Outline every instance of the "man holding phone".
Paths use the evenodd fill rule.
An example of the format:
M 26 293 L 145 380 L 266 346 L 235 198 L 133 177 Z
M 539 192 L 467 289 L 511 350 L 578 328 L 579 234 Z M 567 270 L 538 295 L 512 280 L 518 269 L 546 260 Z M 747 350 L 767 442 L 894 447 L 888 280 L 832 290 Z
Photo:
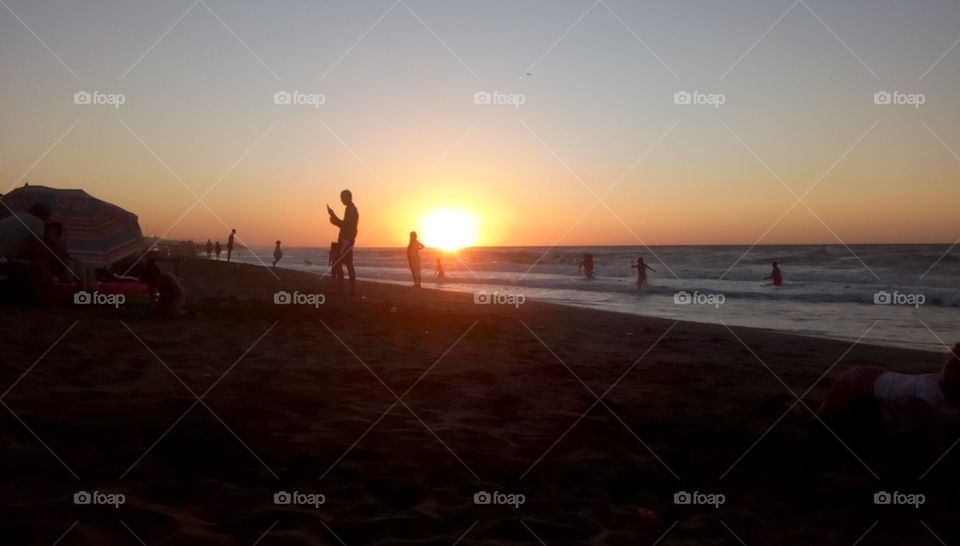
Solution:
M 342 267 L 346 267 L 350 282 L 349 295 L 356 295 L 356 275 L 353 263 L 353 251 L 356 238 L 359 216 L 357 208 L 353 202 L 352 193 L 348 190 L 343 190 L 340 194 L 341 202 L 346 206 L 343 219 L 339 218 L 328 204 L 327 207 L 330 223 L 339 227 L 338 241 L 339 245 L 339 257 L 333 265 L 334 271 L 342 272 Z M 339 274 L 338 288 L 343 292 L 343 275 Z

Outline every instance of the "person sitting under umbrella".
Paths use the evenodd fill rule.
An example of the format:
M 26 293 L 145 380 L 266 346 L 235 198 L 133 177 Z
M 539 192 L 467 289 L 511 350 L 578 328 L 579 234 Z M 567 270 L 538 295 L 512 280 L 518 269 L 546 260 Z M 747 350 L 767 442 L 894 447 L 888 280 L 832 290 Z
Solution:
M 151 301 L 156 301 L 155 314 L 164 317 L 175 317 L 182 314 L 185 303 L 185 295 L 183 287 L 177 277 L 171 273 L 162 271 L 155 261 L 149 259 L 141 271 L 140 279 L 147 284 L 151 297 Z
M 52 273 L 50 265 L 50 254 L 44 242 L 46 223 L 50 216 L 50 209 L 45 203 L 35 203 L 26 212 L 18 211 L 0 220 L 0 278 L 5 277 L 10 283 L 11 294 L 26 292 L 31 293 L 35 301 L 44 305 L 52 305 L 54 300 Z

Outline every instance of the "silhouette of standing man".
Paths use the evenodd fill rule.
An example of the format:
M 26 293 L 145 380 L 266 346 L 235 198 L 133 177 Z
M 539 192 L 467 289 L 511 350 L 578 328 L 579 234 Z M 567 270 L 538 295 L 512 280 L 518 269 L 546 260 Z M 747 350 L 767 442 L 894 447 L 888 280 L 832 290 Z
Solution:
M 233 251 L 234 245 L 234 241 L 236 230 L 232 229 L 230 234 L 229 234 L 226 247 L 227 251 L 227 257 L 226 261 L 229 263 L 231 260 L 231 256 Z
M 352 193 L 348 190 L 343 190 L 340 194 L 341 202 L 346 206 L 343 219 L 339 218 L 331 208 L 327 205 L 330 223 L 339 227 L 338 243 L 339 247 L 339 256 L 337 261 L 334 265 L 335 270 L 342 272 L 342 266 L 346 267 L 350 282 L 349 295 L 356 295 L 356 276 L 353 261 L 354 247 L 357 234 L 357 228 L 359 220 L 358 210 L 353 201 Z M 343 276 L 341 272 L 338 284 L 340 291 L 343 292 Z

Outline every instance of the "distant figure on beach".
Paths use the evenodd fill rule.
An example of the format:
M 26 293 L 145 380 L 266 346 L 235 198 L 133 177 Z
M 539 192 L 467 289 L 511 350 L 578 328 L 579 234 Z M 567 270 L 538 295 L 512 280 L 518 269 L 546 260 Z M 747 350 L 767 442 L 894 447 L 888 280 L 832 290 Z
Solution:
M 336 242 L 331 242 L 328 263 L 331 272 L 331 276 L 338 284 L 342 283 L 343 275 L 343 271 L 339 265 L 339 244 Z M 308 261 L 308 265 L 311 265 Z
M 212 241 L 209 238 L 208 240 L 205 247 L 206 253 L 207 258 L 210 259 L 212 255 L 213 249 L 214 249 Z
M 231 260 L 231 256 L 234 248 L 234 238 L 236 233 L 236 229 L 232 229 L 228 237 L 227 246 L 227 260 L 228 264 Z
M 357 235 L 359 218 L 358 210 L 353 201 L 351 190 L 343 190 L 340 195 L 341 202 L 345 205 L 344 217 L 340 219 L 327 204 L 327 209 L 330 223 L 339 227 L 338 244 L 338 258 L 334 266 L 335 270 L 345 266 L 350 280 L 349 295 L 356 295 L 356 275 L 353 262 L 354 246 Z M 343 290 L 343 276 L 341 272 L 338 284 L 341 293 Z
M 424 248 L 423 244 L 419 242 L 416 231 L 411 231 L 409 235 L 409 241 L 407 251 L 408 264 L 414 281 L 413 287 L 421 287 L 421 263 L 419 251 Z
M 222 248 L 221 250 L 221 245 L 219 241 L 218 240 L 215 244 L 215 250 L 216 260 L 219 261 L 221 256 Z
M 939 373 L 907 374 L 889 371 L 885 368 L 870 366 L 853 366 L 834 381 L 818 413 L 829 423 L 860 432 L 890 434 L 901 438 L 905 436 L 927 441 L 940 452 L 954 440 L 956 431 L 960 426 L 960 342 L 947 355 Z
M 631 268 L 637 268 L 637 284 L 638 288 L 642 288 L 642 286 L 646 283 L 647 279 L 647 275 L 646 271 L 649 270 L 656 273 L 656 270 L 651 267 L 645 263 L 644 258 L 640 257 L 635 265 L 632 261 L 631 264 Z
M 595 278 L 593 257 L 592 254 L 585 254 L 583 259 L 580 263 L 578 267 L 578 274 L 582 271 L 586 279 L 591 280 Z
M 782 274 L 777 261 L 772 261 L 772 270 L 771 275 L 765 278 L 764 280 L 772 280 L 772 285 L 777 287 L 781 286 L 783 281 Z
M 274 258 L 273 263 L 274 268 L 284 255 L 281 249 L 281 241 L 277 239 L 275 246 L 273 254 Z
M 434 277 L 437 281 L 441 281 L 445 279 L 445 273 L 443 267 L 442 262 L 440 258 L 436 259 L 436 264 L 434 273 Z

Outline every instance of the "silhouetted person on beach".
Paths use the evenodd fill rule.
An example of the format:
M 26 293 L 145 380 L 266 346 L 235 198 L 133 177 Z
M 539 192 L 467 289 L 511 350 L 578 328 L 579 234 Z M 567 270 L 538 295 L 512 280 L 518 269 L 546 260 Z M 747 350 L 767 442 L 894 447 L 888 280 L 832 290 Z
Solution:
M 593 256 L 590 254 L 585 254 L 583 259 L 580 263 L 578 267 L 578 275 L 582 270 L 586 279 L 595 279 Z
M 227 246 L 227 260 L 228 264 L 231 260 L 231 256 L 234 248 L 234 241 L 236 230 L 232 229 L 228 237 Z
M 51 255 L 45 242 L 47 222 L 51 214 L 50 208 L 45 203 L 36 203 L 26 211 L 18 211 L 0 220 L 0 274 L 7 276 L 11 295 L 18 298 L 25 294 L 30 294 L 37 303 L 51 307 L 54 303 L 53 284 L 53 273 L 51 269 Z
M 409 235 L 409 241 L 407 249 L 407 255 L 409 267 L 414 281 L 414 287 L 421 287 L 421 263 L 419 251 L 424 248 L 423 244 L 419 242 L 417 234 L 415 231 L 411 231 Z
M 434 272 L 434 276 L 437 281 L 441 281 L 445 279 L 445 274 L 442 263 L 441 259 L 438 258 L 436 261 L 435 271 Z
M 646 283 L 647 279 L 647 275 L 646 271 L 649 270 L 656 273 L 656 270 L 646 264 L 643 258 L 639 256 L 637 264 L 631 263 L 631 268 L 637 268 L 637 285 L 639 289 Z
M 778 262 L 774 261 L 772 264 L 772 270 L 771 275 L 764 279 L 772 281 L 772 285 L 778 287 L 782 285 L 783 279 L 781 270 L 780 270 Z
M 331 276 L 338 283 L 338 287 L 342 283 L 343 275 L 342 267 L 339 263 L 339 243 L 335 242 L 331 242 L 328 262 L 328 266 L 330 266 Z M 308 261 L 308 265 L 311 265 Z
M 345 266 L 349 275 L 350 282 L 349 295 L 356 295 L 356 275 L 353 262 L 354 249 L 359 219 L 358 209 L 353 202 L 352 193 L 348 190 L 343 190 L 340 195 L 341 202 L 345 205 L 344 218 L 339 218 L 331 208 L 327 206 L 330 223 L 339 227 L 338 243 L 339 247 L 338 258 L 334 268 Z M 340 291 L 343 292 L 342 281 L 342 275 L 339 282 Z
M 281 248 L 281 241 L 277 240 L 276 243 L 273 254 L 274 258 L 273 263 L 274 268 L 281 259 L 282 259 L 283 255 Z
M 148 285 L 152 305 L 154 314 L 164 317 L 175 317 L 183 314 L 183 308 L 185 304 L 185 294 L 182 285 L 174 274 L 162 271 L 154 261 L 149 260 L 141 271 L 140 279 Z
M 221 253 L 222 251 L 221 246 L 219 241 L 218 240 L 215 244 L 215 250 L 216 260 L 219 261 L 220 259 Z
M 214 249 L 212 241 L 209 238 L 205 246 L 206 255 L 208 259 L 210 259 L 212 255 L 213 249 Z

